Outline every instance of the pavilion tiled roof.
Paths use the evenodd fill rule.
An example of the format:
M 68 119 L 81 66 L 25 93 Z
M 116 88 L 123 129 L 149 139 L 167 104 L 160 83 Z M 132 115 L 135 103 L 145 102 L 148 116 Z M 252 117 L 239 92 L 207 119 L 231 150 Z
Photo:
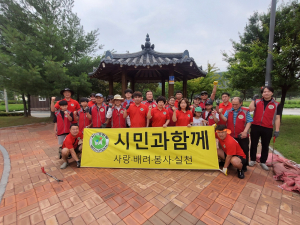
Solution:
M 167 76 L 168 74 L 163 69 L 167 67 L 174 66 L 175 80 L 180 81 L 184 75 L 189 79 L 206 76 L 206 72 L 202 71 L 202 66 L 199 68 L 193 58 L 189 56 L 188 49 L 181 53 L 164 53 L 158 52 L 154 50 L 155 45 L 151 45 L 149 35 L 147 34 L 145 46 L 142 44 L 142 51 L 131 53 L 120 54 L 114 53 L 110 51 L 106 51 L 105 56 L 100 62 L 99 66 L 95 70 L 88 75 L 91 77 L 96 77 L 100 79 L 107 80 L 109 79 L 109 76 L 114 76 L 114 81 L 118 81 L 116 74 L 118 74 L 122 68 L 131 68 L 131 72 L 130 70 L 128 74 L 137 78 L 144 78 L 145 81 L 147 78 L 151 78 L 151 82 L 155 82 L 155 76 L 158 82 L 162 76 Z M 151 72 L 144 69 L 148 68 Z M 132 70 L 134 67 L 134 73 Z

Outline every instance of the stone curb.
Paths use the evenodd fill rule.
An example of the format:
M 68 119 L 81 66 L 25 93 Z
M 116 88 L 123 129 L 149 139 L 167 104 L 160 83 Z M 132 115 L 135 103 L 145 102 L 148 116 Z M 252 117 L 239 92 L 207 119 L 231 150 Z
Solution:
M 2 200 L 2 198 L 4 194 L 6 189 L 6 185 L 7 185 L 10 172 L 10 170 L 11 168 L 9 155 L 6 149 L 1 145 L 0 144 L 0 149 L 2 153 L 3 157 L 3 171 L 0 183 L 0 203 Z

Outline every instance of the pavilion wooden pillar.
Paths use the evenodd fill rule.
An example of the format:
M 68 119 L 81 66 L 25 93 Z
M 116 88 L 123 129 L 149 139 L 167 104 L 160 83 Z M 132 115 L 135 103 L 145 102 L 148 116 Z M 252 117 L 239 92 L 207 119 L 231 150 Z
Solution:
M 162 96 L 165 96 L 165 78 L 163 75 L 161 80 L 162 86 Z
M 127 88 L 127 83 L 128 85 L 127 80 L 127 72 L 124 68 L 122 71 L 122 97 L 125 97 L 125 91 Z
M 134 93 L 135 91 L 135 81 L 134 77 L 135 76 L 131 77 L 130 82 L 131 86 L 130 84 L 131 88 L 131 89 Z
M 185 75 L 183 78 L 183 97 L 186 98 L 187 98 L 187 79 Z
M 168 97 L 173 96 L 174 96 L 174 84 L 170 84 L 170 81 L 169 84 Z M 173 65 L 171 68 L 170 66 L 169 72 L 169 76 L 174 76 L 174 68 Z M 175 81 L 175 77 L 174 77 L 174 81 Z M 169 79 L 168 80 L 169 82 Z
M 109 80 L 109 95 L 113 95 L 113 77 L 110 73 Z

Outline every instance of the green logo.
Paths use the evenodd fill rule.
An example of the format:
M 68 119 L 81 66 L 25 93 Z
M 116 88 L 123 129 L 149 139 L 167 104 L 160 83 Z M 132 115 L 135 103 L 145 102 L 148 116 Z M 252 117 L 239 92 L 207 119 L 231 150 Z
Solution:
M 139 110 L 143 111 L 145 109 L 142 108 Z
M 91 149 L 95 152 L 100 153 L 106 150 L 108 146 L 109 142 L 109 140 L 108 136 L 103 133 L 97 132 L 99 133 L 93 133 L 95 134 L 91 135 L 89 142 Z
M 166 115 L 166 112 L 163 112 L 164 115 Z

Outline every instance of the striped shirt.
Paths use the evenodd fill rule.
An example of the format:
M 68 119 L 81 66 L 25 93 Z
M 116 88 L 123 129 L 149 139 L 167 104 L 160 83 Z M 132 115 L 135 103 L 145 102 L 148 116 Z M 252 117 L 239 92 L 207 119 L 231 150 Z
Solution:
M 233 111 L 233 118 L 234 124 L 235 126 L 236 118 L 238 114 L 241 110 L 241 106 L 239 109 L 235 111 L 233 108 L 229 110 L 226 111 L 224 115 L 224 118 L 225 116 L 228 120 L 228 113 L 229 111 Z M 246 115 L 246 121 L 247 123 L 252 122 L 253 122 L 253 118 L 251 116 L 249 110 Z

